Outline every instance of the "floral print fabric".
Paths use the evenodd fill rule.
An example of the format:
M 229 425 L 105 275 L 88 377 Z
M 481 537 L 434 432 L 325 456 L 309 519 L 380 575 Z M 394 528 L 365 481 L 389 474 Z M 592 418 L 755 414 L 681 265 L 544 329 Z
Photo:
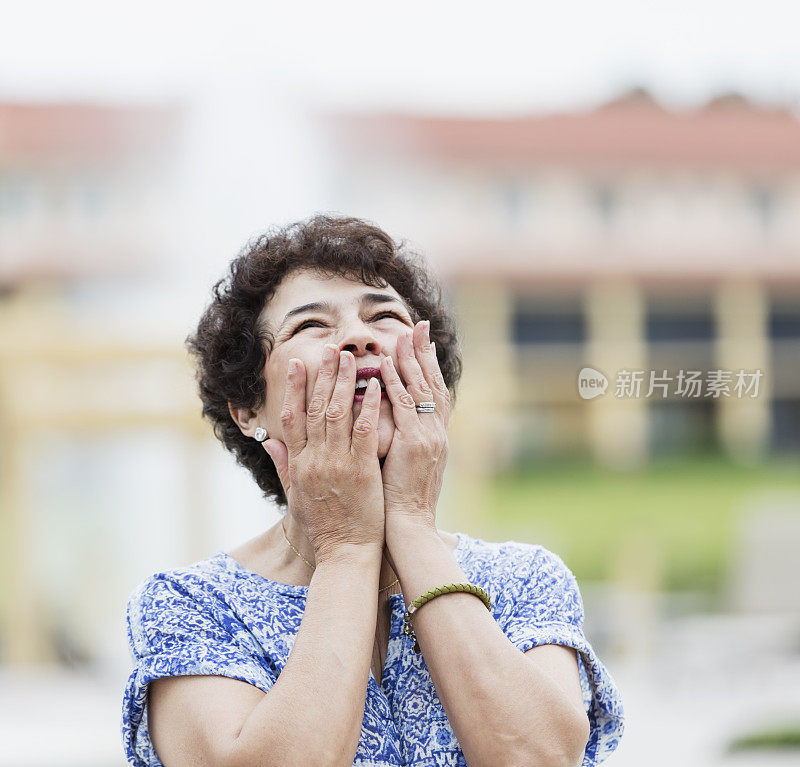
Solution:
M 127 760 L 136 767 L 163 767 L 148 736 L 147 691 L 151 680 L 169 676 L 208 674 L 236 678 L 268 692 L 286 664 L 304 612 L 308 587 L 276 583 L 247 569 L 222 550 L 215 555 L 187 566 L 153 574 L 135 589 L 127 604 L 127 632 L 133 668 L 124 691 L 121 731 Z M 511 642 L 523 652 L 538 645 L 559 644 L 578 650 L 578 668 L 590 730 L 583 766 L 599 764 L 617 747 L 624 728 L 623 704 L 617 687 L 583 634 L 584 609 L 577 582 L 560 557 L 541 546 L 511 541 L 495 544 L 457 532 L 458 544 L 453 555 L 470 582 L 484 588 L 491 596 L 493 616 Z M 413 640 L 402 633 L 403 595 L 391 595 L 391 624 L 388 651 L 380 685 L 370 671 L 366 690 L 365 713 L 353 767 L 413 765 L 417 767 L 467 767 L 462 752 L 439 699 L 423 657 L 413 652 Z

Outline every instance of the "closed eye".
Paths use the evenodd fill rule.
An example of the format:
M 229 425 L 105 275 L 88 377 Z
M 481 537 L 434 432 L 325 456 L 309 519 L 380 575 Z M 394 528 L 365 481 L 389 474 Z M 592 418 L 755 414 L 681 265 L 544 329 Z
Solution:
M 319 320 L 313 319 L 309 319 L 302 322 L 292 331 L 291 335 L 295 334 L 306 327 L 310 327 L 315 325 L 321 327 L 326 327 L 325 323 Z M 370 318 L 371 322 L 386 317 L 392 317 L 405 323 L 404 318 L 397 313 L 392 311 L 382 311 Z

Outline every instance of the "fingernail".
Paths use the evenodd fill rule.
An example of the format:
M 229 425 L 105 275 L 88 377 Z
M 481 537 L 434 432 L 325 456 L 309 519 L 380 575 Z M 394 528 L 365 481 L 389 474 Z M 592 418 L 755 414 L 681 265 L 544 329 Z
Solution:
M 436 353 L 435 342 L 431 342 L 431 348 L 434 355 L 435 357 Z
M 387 364 L 393 369 L 394 369 L 394 365 L 393 360 L 391 357 L 387 357 Z
M 271 459 L 272 457 L 270 446 L 268 446 L 265 442 L 264 447 L 264 448 L 270 457 Z
M 429 340 L 429 336 L 430 322 L 426 320 L 423 324 L 424 326 L 424 336 L 426 340 Z

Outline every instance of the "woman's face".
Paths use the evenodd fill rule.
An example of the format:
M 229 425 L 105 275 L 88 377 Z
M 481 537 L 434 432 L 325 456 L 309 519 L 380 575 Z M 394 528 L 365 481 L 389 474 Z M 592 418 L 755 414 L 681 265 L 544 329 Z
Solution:
M 280 419 L 280 414 L 284 400 L 288 363 L 291 358 L 301 359 L 306 369 L 306 404 L 311 399 L 325 344 L 332 343 L 339 349 L 353 352 L 357 369 L 371 367 L 379 368 L 383 357 L 391 356 L 399 373 L 396 349 L 399 336 L 413 329 L 414 323 L 405 302 L 391 286 L 376 288 L 338 276 L 327 276 L 307 270 L 291 272 L 283 281 L 259 317 L 274 333 L 274 345 L 265 365 L 266 401 L 258 416 L 258 424 L 265 427 L 270 437 L 284 441 Z M 391 402 L 384 396 L 381 400 L 378 430 L 378 457 L 382 459 L 388 452 L 394 433 Z M 353 419 L 357 418 L 361 409 L 361 401 L 353 401 Z M 313 308 L 302 308 L 311 303 L 327 305 Z

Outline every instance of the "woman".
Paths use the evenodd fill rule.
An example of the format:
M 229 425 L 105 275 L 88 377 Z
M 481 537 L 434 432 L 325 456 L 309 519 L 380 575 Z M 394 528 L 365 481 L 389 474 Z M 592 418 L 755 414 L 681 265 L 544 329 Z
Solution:
M 252 474 L 264 494 L 284 511 L 280 522 L 238 547 L 188 566 L 152 575 L 133 592 L 128 605 L 128 633 L 134 667 L 125 692 L 122 728 L 127 757 L 133 765 L 314 765 L 548 765 L 556 766 L 600 763 L 616 746 L 623 729 L 623 705 L 613 681 L 582 634 L 583 606 L 575 578 L 559 557 L 540 546 L 515 542 L 493 543 L 437 529 L 436 510 L 447 454 L 447 423 L 461 364 L 453 322 L 441 304 L 441 291 L 426 269 L 378 228 L 357 219 L 319 216 L 260 238 L 232 262 L 230 275 L 216 284 L 212 300 L 188 346 L 197 359 L 200 397 L 218 438 Z

